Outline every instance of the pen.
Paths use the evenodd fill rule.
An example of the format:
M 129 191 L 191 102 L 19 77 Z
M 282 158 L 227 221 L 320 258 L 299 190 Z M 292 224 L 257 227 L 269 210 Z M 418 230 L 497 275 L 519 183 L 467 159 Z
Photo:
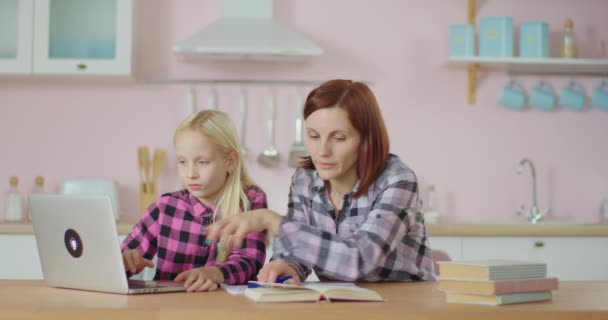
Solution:
M 272 284 L 268 283 L 266 285 L 254 283 L 248 285 L 248 288 L 258 288 L 262 287 L 267 288 L 271 288 L 272 286 Z M 293 278 L 292 276 L 284 276 L 276 279 L 275 283 L 283 283 Z
M 287 281 L 288 280 L 292 279 L 293 277 L 289 275 L 290 276 L 286 276 L 280 277 L 274 282 L 277 283 L 283 283 Z

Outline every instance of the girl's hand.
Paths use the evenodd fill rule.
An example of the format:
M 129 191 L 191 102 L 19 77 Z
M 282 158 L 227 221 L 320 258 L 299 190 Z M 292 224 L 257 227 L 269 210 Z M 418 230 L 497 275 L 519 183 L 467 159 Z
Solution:
M 142 271 L 146 267 L 154 268 L 154 263 L 150 260 L 142 257 L 137 249 L 126 250 L 126 251 L 122 252 L 123 262 L 125 267 L 125 271 L 129 272 L 134 275 Z
M 212 240 L 216 240 L 219 238 L 226 243 L 228 239 L 232 240 L 233 245 L 240 248 L 247 233 L 255 231 L 259 231 L 268 230 L 271 235 L 276 234 L 280 224 L 282 217 L 270 210 L 266 209 L 252 210 L 254 211 L 244 212 L 227 218 L 223 218 L 207 227 L 205 231 L 207 239 Z
M 298 274 L 294 268 L 284 261 L 279 260 L 275 260 L 265 265 L 260 271 L 258 275 L 258 281 L 263 282 L 267 282 L 274 283 L 277 278 L 285 276 L 292 276 L 292 279 L 286 281 L 285 283 L 300 284 L 300 279 Z
M 212 291 L 217 289 L 224 280 L 223 274 L 219 268 L 211 266 L 212 267 L 202 267 L 188 270 L 180 273 L 174 280 L 176 282 L 184 282 L 184 286 L 188 292 L 193 292 Z

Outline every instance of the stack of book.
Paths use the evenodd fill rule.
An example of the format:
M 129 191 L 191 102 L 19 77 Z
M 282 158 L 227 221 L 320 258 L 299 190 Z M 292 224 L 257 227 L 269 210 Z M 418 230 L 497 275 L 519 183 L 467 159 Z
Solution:
M 463 303 L 493 305 L 498 305 L 527 302 L 552 300 L 552 290 L 558 290 L 558 278 L 547 277 L 547 267 L 545 263 L 508 260 L 479 260 L 475 261 L 449 261 L 439 262 L 441 271 L 439 283 L 439 288 L 446 293 L 446 303 Z

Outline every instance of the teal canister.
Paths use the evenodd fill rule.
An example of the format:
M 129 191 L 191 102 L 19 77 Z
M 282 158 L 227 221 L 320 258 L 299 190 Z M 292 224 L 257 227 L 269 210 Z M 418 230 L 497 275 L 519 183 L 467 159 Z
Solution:
M 549 57 L 549 27 L 547 22 L 522 22 L 520 25 L 520 37 L 519 41 L 520 47 L 520 57 L 525 58 L 545 58 Z
M 449 57 L 471 57 L 475 55 L 474 50 L 475 42 L 474 29 L 472 25 L 468 24 L 459 24 L 450 26 L 449 45 Z
M 512 57 L 513 55 L 514 40 L 513 33 L 513 19 L 510 17 L 484 17 L 479 19 L 479 55 L 483 57 Z

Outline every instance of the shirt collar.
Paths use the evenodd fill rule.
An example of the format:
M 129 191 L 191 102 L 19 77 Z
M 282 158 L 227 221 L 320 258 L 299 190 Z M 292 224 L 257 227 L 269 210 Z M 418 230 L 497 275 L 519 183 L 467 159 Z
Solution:
M 323 180 L 319 175 L 317 171 L 315 170 L 313 174 L 313 187 L 312 185 L 313 190 L 320 193 L 325 192 L 326 182 L 326 180 Z M 351 191 L 345 194 L 345 196 L 349 196 L 358 191 L 360 185 L 360 181 L 359 178 Z
M 216 209 L 216 205 L 213 205 L 210 207 L 202 203 L 193 195 L 187 191 L 184 190 L 183 192 L 187 198 L 189 205 L 190 203 L 191 210 L 191 214 L 195 217 L 199 217 L 211 215 L 212 216 L 215 209 Z

